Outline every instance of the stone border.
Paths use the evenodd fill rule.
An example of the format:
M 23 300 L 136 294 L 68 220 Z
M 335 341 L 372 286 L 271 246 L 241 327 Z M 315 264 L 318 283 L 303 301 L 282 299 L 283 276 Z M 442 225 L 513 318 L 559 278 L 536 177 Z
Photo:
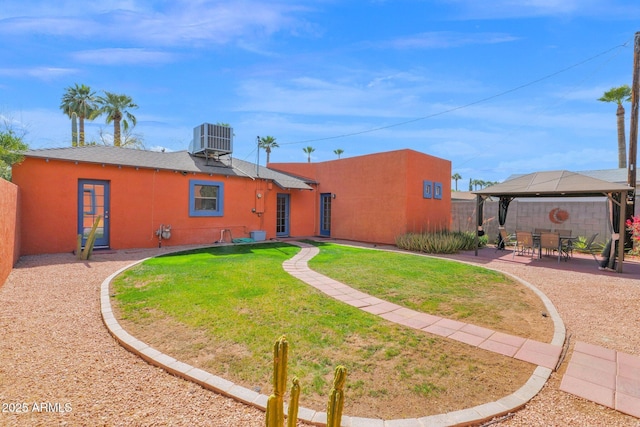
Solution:
M 150 363 L 172 374 L 197 384 L 207 389 L 260 409 L 265 411 L 268 397 L 200 369 L 179 361 L 172 357 L 164 354 L 134 337 L 124 330 L 115 318 L 111 307 L 110 284 L 115 277 L 124 271 L 153 257 L 149 257 L 135 262 L 116 271 L 102 282 L 100 292 L 101 313 L 103 321 L 109 332 L 123 347 Z M 528 381 L 518 390 L 502 399 L 473 407 L 448 413 L 417 418 L 388 420 L 343 416 L 342 427 L 415 427 L 460 426 L 483 422 L 518 410 L 539 393 L 553 371 L 548 368 L 538 366 Z M 552 344 L 562 346 L 565 339 L 565 327 L 556 309 L 548 298 L 533 285 L 520 279 L 513 275 L 493 268 L 486 268 L 509 276 L 531 289 L 541 298 L 554 322 L 555 333 Z M 323 427 L 326 426 L 326 412 L 320 412 L 307 408 L 299 407 L 298 419 L 306 423 Z M 438 258 L 474 265 L 473 263 L 445 258 Z M 161 254 L 163 255 L 185 251 L 181 249 Z M 394 251 L 405 254 L 414 254 L 409 252 Z M 291 259 L 301 256 L 301 251 Z

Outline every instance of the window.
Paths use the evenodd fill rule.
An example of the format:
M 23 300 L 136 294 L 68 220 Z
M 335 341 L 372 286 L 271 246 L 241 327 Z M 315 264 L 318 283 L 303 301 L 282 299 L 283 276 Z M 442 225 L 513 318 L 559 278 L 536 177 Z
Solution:
M 424 182 L 423 180 L 423 198 L 429 199 L 432 198 L 432 181 L 425 180 Z
M 435 182 L 433 188 L 434 186 L 434 199 L 442 199 L 443 195 L 443 188 L 442 183 Z
M 209 181 L 191 180 L 189 191 L 189 216 L 223 216 L 223 207 L 224 185 L 222 182 Z
M 92 188 L 83 188 L 83 197 L 84 195 L 83 205 L 84 209 L 83 212 L 85 215 L 96 215 L 96 199 L 95 190 Z

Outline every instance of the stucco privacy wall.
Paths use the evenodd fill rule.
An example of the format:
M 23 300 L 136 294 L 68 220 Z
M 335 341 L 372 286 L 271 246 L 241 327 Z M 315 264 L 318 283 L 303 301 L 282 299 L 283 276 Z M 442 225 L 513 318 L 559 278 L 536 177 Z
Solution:
M 20 225 L 19 214 L 19 192 L 17 186 L 3 179 L 0 179 L 0 286 L 4 283 L 14 265 L 18 260 L 20 253 L 20 246 L 19 229 Z
M 78 179 L 106 180 L 110 186 L 110 247 L 114 249 L 151 247 L 158 246 L 158 238 L 155 233 L 162 224 L 171 224 L 171 239 L 162 241 L 164 245 L 199 244 L 213 243 L 221 238 L 221 229 L 230 229 L 234 238 L 249 237 L 252 230 L 265 230 L 268 238 L 275 236 L 275 216 L 276 194 L 289 192 L 263 180 L 199 173 L 180 174 L 173 171 L 83 163 L 37 158 L 26 158 L 24 162 L 13 170 L 14 182 L 21 188 L 22 208 L 22 254 L 67 252 L 75 249 L 78 230 L 77 224 Z M 224 183 L 224 214 L 220 217 L 189 217 L 189 180 L 203 180 Z M 297 204 L 302 192 L 291 191 L 291 205 Z M 251 210 L 261 210 L 264 202 L 264 212 L 259 215 Z
M 407 232 L 433 230 L 446 227 L 449 222 L 451 205 L 450 196 L 450 177 L 451 165 L 449 161 L 410 150 L 400 150 L 316 163 L 269 163 L 270 168 L 319 181 L 318 194 L 328 193 L 336 196 L 331 201 L 331 237 L 358 241 L 393 244 L 397 236 Z M 424 180 L 442 184 L 442 199 L 425 198 L 423 192 Z M 317 199 L 319 195 L 314 194 L 315 220 L 316 226 L 314 233 L 318 233 L 320 210 Z
M 572 229 L 572 235 L 589 237 L 594 233 L 599 233 L 596 241 L 605 242 L 610 234 L 608 223 L 608 202 L 603 198 L 582 199 L 578 201 L 567 198 L 550 199 L 526 200 L 515 199 L 510 203 L 505 228 L 510 233 L 519 230 L 532 230 L 536 228 L 559 229 Z M 470 201 L 457 201 L 452 203 L 451 230 L 474 231 L 476 212 L 476 200 Z M 497 238 L 498 222 L 497 218 L 498 208 L 498 201 L 485 201 L 484 206 L 484 228 L 490 239 Z

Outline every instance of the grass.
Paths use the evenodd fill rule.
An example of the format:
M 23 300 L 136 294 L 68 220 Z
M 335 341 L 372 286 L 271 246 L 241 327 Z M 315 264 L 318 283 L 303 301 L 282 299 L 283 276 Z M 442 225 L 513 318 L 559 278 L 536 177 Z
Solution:
M 459 409 L 503 397 L 522 385 L 533 369 L 531 365 L 478 350 L 468 346 L 396 325 L 328 297 L 284 272 L 281 263 L 299 251 L 297 247 L 279 243 L 227 246 L 186 252 L 150 259 L 118 276 L 113 284 L 116 314 L 127 330 L 167 354 L 265 394 L 271 393 L 272 344 L 281 335 L 285 333 L 290 343 L 289 373 L 299 377 L 303 388 L 302 406 L 324 410 L 335 366 L 342 364 L 348 368 L 346 413 L 350 415 L 387 418 L 425 415 Z M 340 269 L 350 270 L 344 281 L 357 284 L 370 281 L 367 270 L 377 264 L 388 277 L 388 290 L 384 291 L 384 281 L 378 278 L 375 291 L 389 299 L 426 311 L 446 309 L 471 319 L 478 310 L 488 313 L 482 317 L 498 319 L 484 300 L 490 291 L 492 281 L 503 282 L 501 276 L 468 266 L 407 255 L 398 255 L 324 244 L 316 267 L 322 268 L 356 259 L 369 268 L 345 263 Z M 438 295 L 424 295 L 428 288 L 413 285 L 423 281 L 428 269 L 430 279 L 437 283 Z M 474 283 L 474 287 L 457 291 L 454 284 L 461 281 Z M 518 296 L 520 287 L 510 284 Z M 487 288 L 485 293 L 474 293 L 479 288 Z M 398 263 L 414 266 L 401 269 Z
M 320 254 L 309 261 L 309 265 L 312 269 L 349 285 L 364 292 L 415 310 L 471 323 L 504 332 L 541 340 L 551 337 L 552 331 L 534 336 L 532 322 L 537 322 L 540 312 L 545 311 L 543 304 L 528 289 L 516 284 L 514 280 L 494 271 L 446 260 L 324 243 L 313 243 L 321 248 Z M 536 317 L 530 317 L 533 312 Z

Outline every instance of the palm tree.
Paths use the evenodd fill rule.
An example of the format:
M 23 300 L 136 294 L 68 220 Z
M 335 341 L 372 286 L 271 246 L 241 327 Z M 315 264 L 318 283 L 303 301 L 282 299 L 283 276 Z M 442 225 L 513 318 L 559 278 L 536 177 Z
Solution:
M 604 102 L 613 102 L 617 103 L 617 121 L 618 143 L 618 168 L 626 168 L 626 150 L 625 127 L 624 121 L 625 111 L 622 103 L 626 101 L 627 102 L 631 100 L 631 88 L 627 85 L 623 85 L 621 86 L 612 88 L 608 91 L 600 98 L 597 100 Z
M 106 114 L 106 123 L 109 124 L 113 122 L 114 128 L 113 140 L 114 146 L 119 147 L 122 145 L 121 138 L 121 123 L 126 133 L 129 127 L 129 120 L 134 127 L 137 121 L 135 116 L 128 111 L 128 109 L 137 109 L 138 107 L 129 96 L 122 94 L 117 94 L 105 91 L 105 97 L 99 96 L 97 100 L 99 107 L 94 116 Z
M 267 136 L 259 139 L 259 148 L 263 148 L 265 151 L 267 156 L 266 161 L 267 165 L 270 161 L 270 157 L 271 149 L 279 147 L 279 146 L 276 141 L 276 140 L 277 139 L 272 136 Z
M 479 186 L 481 190 L 486 184 L 486 182 L 482 180 L 478 179 L 471 180 L 475 190 L 479 190 L 478 189 Z
M 344 150 L 341 149 L 338 149 L 334 150 L 334 155 L 335 153 L 338 157 L 339 160 L 341 155 L 342 154 L 344 153 Z
M 84 132 L 84 120 L 87 119 L 91 120 L 94 116 L 97 107 L 96 103 L 97 99 L 94 92 L 84 84 L 80 85 L 76 84 L 67 88 L 62 98 L 60 109 L 71 118 L 74 112 L 79 120 L 79 125 L 78 146 L 84 146 L 85 137 Z M 72 144 L 74 143 L 72 134 Z
M 452 175 L 452 178 L 455 182 L 455 191 L 459 191 L 458 190 L 457 184 L 458 180 L 462 179 L 461 175 L 458 173 L 454 173 L 456 174 Z
M 304 148 L 303 147 L 303 151 L 308 155 L 308 163 L 310 163 L 311 159 L 311 153 L 315 151 L 315 148 L 311 147 L 312 146 L 308 146 Z

